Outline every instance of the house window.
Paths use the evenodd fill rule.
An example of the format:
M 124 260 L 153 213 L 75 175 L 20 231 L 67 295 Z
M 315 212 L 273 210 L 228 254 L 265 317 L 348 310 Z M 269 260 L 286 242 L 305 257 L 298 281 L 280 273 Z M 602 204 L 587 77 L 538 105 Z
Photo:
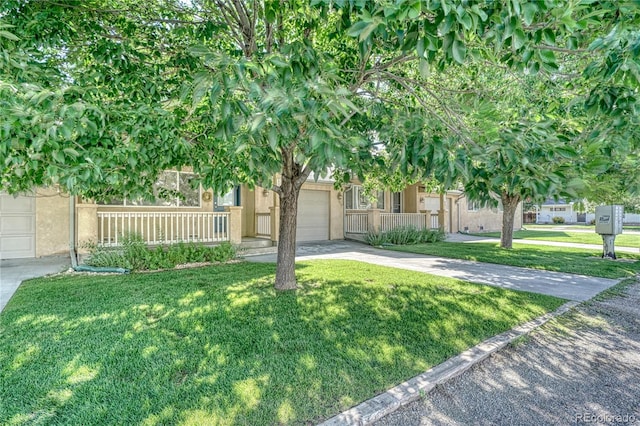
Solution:
M 384 191 L 381 190 L 377 192 L 375 201 L 372 200 L 365 195 L 361 186 L 353 186 L 346 191 L 344 196 L 345 200 L 345 208 L 351 210 L 366 210 L 375 208 L 378 209 L 384 209 Z
M 192 188 L 190 182 L 196 176 L 192 173 L 173 171 L 164 171 L 158 178 L 153 186 L 153 192 L 156 199 L 154 202 L 141 199 L 135 200 L 123 199 L 113 199 L 97 203 L 104 205 L 116 205 L 134 207 L 144 206 L 173 207 L 200 207 L 200 188 Z
M 551 207 L 550 209 L 551 211 L 562 212 L 566 211 L 566 208 L 564 207 Z
M 480 203 L 477 201 L 473 201 L 468 199 L 467 202 L 467 209 L 468 211 L 472 211 L 474 212 L 479 210 L 480 208 Z

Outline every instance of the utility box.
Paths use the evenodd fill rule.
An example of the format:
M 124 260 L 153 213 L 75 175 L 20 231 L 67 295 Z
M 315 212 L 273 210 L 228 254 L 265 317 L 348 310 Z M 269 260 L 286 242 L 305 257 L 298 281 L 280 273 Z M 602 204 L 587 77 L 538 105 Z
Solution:
M 595 212 L 595 232 L 602 235 L 616 235 L 622 233 L 623 217 L 624 213 L 622 205 L 608 205 L 604 206 L 597 206 Z

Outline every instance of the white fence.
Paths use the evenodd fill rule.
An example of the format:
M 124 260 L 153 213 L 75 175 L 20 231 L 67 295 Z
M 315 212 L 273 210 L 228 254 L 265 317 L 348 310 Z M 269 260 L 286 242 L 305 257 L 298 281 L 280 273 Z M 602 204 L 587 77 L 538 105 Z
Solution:
M 117 246 L 121 244 L 123 236 L 134 234 L 140 235 L 147 244 L 154 245 L 181 242 L 194 242 L 209 243 L 229 241 L 230 214 L 226 212 L 98 212 L 98 244 L 105 246 Z
M 439 227 L 437 214 L 431 214 L 428 216 L 424 213 L 379 213 L 380 224 L 377 224 L 381 232 L 388 231 L 395 228 L 412 226 L 418 229 L 422 229 L 426 228 L 435 229 Z M 364 234 L 368 232 L 370 224 L 369 213 L 363 212 L 349 212 L 345 214 L 345 233 L 360 234 Z M 375 224 L 371 224 L 371 227 L 376 228 Z
M 256 228 L 255 232 L 257 236 L 271 236 L 271 220 L 270 213 L 256 213 Z
M 640 214 L 634 213 L 624 213 L 623 220 L 623 224 L 640 224 Z M 595 213 L 587 213 L 586 216 L 586 223 L 588 224 L 593 220 L 595 219 Z

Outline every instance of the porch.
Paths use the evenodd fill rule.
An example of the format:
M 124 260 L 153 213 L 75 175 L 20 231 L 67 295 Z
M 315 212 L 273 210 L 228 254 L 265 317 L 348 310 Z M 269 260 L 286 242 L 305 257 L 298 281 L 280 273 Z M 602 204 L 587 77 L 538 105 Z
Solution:
M 80 249 L 88 242 L 105 247 L 114 247 L 121 246 L 128 235 L 138 235 L 147 245 L 165 245 L 183 242 L 190 242 L 206 244 L 217 244 L 225 241 L 241 247 L 248 240 L 252 246 L 259 242 L 260 247 L 273 246 L 277 239 L 279 208 L 272 208 L 269 213 L 253 212 L 252 229 L 247 230 L 248 223 L 243 223 L 246 217 L 242 206 L 233 206 L 225 207 L 225 211 L 218 212 L 206 211 L 163 211 L 159 210 L 135 211 L 124 209 L 115 210 L 111 208 L 105 211 L 94 204 L 76 204 L 77 228 L 77 244 Z

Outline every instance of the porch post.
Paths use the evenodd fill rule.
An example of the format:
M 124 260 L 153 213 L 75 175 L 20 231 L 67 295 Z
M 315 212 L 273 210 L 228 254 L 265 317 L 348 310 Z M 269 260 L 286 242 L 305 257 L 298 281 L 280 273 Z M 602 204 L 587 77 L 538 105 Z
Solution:
M 279 238 L 279 231 L 280 213 L 280 209 L 279 205 L 270 207 L 270 238 L 273 244 L 273 245 L 277 245 Z
M 76 237 L 77 235 L 76 245 L 78 254 L 87 254 L 88 250 L 84 243 L 99 243 L 98 238 L 98 226 L 97 205 L 83 200 L 78 200 L 83 202 L 76 204 Z
M 226 206 L 225 211 L 230 213 L 229 218 L 229 240 L 232 244 L 237 245 L 242 242 L 242 206 Z
M 381 227 L 381 218 L 380 213 L 382 212 L 378 209 L 371 209 L 367 210 L 368 220 L 368 232 L 379 232 Z
M 431 210 L 421 210 L 426 216 L 426 229 L 432 229 L 431 214 Z
M 445 230 L 445 214 L 444 197 L 444 193 L 440 193 L 440 207 L 438 211 L 438 226 L 440 230 L 444 232 Z

